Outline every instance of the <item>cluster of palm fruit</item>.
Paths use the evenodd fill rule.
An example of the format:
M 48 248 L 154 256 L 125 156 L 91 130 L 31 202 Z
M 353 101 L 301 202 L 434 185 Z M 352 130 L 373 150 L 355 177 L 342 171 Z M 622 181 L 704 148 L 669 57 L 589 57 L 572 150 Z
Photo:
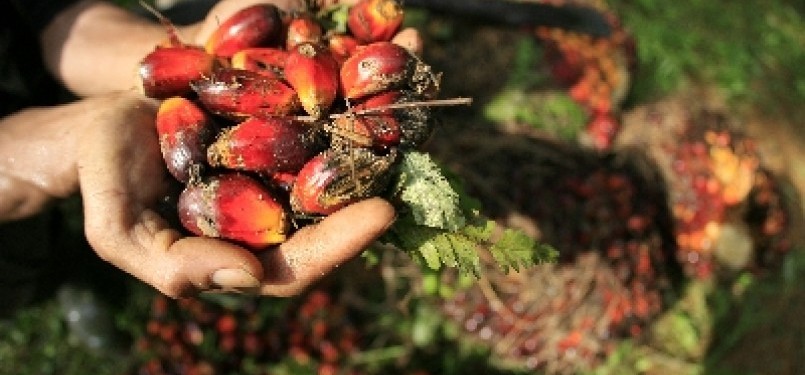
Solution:
M 143 58 L 139 70 L 144 95 L 162 100 L 155 122 L 168 171 L 186 186 L 177 203 L 182 226 L 198 235 L 223 238 L 257 249 L 282 242 L 293 229 L 291 219 L 325 216 L 350 203 L 383 192 L 402 151 L 418 148 L 430 136 L 434 120 L 427 105 L 414 103 L 432 99 L 438 94 L 439 76 L 413 52 L 392 42 L 405 16 L 397 0 L 363 0 L 349 8 L 345 31 L 329 27 L 314 9 L 284 13 L 272 4 L 247 6 L 222 22 L 202 47 L 184 43 L 171 31 L 168 40 Z
M 630 117 L 641 117 L 615 140 L 622 126 L 619 104 L 629 83 L 629 74 L 634 65 L 634 43 L 613 18 L 613 36 L 604 40 L 557 29 L 540 29 L 537 36 L 546 43 L 550 65 L 559 80 L 570 88 L 570 94 L 590 112 L 589 134 L 599 152 L 562 143 L 523 137 L 473 132 L 455 135 L 449 144 L 441 144 L 444 154 L 461 155 L 450 163 L 475 197 L 484 202 L 484 212 L 506 225 L 522 228 L 559 249 L 560 262 L 505 275 L 490 263 L 481 281 L 442 300 L 443 315 L 461 325 L 465 335 L 491 348 L 496 357 L 517 366 L 554 373 L 577 373 L 592 369 L 609 355 L 621 339 L 644 339 L 655 318 L 671 305 L 675 285 L 685 276 L 710 278 L 725 259 L 742 259 L 732 268 L 755 270 L 774 265 L 790 250 L 788 209 L 777 178 L 763 167 L 754 141 L 731 128 L 725 118 L 710 112 L 694 112 L 686 105 L 669 108 L 654 105 L 644 111 L 631 111 Z M 260 326 L 253 314 L 234 315 L 238 328 L 228 335 L 218 333 L 218 316 L 232 316 L 230 312 L 216 310 L 214 319 L 201 315 L 179 321 L 158 314 L 139 347 L 158 355 L 143 366 L 143 373 L 185 372 L 216 373 L 239 368 L 247 360 L 270 361 L 284 355 L 314 364 L 320 373 L 333 373 L 354 346 L 337 344 L 332 351 L 328 343 L 356 340 L 359 328 L 352 327 L 340 307 L 320 302 L 329 297 L 314 292 L 295 311 L 321 305 L 329 312 L 289 315 L 286 321 Z M 357 129 L 355 119 L 345 116 L 326 123 L 327 136 L 339 145 L 361 143 L 375 155 L 387 155 L 382 135 Z M 196 352 L 211 344 L 232 355 L 218 362 L 203 361 Z M 278 186 L 291 186 L 285 173 L 262 175 Z M 342 330 L 316 328 L 320 320 L 349 327 Z M 337 115 L 350 109 L 335 106 L 328 111 Z M 337 126 L 344 118 L 354 123 L 349 126 Z M 310 118 L 316 115 L 307 111 L 296 115 Z M 753 247 L 745 253 L 736 243 Z M 321 340 L 321 330 L 331 335 Z
M 585 149 L 545 140 L 497 136 L 498 141 L 478 136 L 461 140 L 454 152 L 464 156 L 457 168 L 469 182 L 468 189 L 486 203 L 484 211 L 506 224 L 532 230 L 534 234 L 559 250 L 559 262 L 505 276 L 490 264 L 480 285 L 461 290 L 443 302 L 443 312 L 462 327 L 468 335 L 491 347 L 498 358 L 515 365 L 557 373 L 576 373 L 593 368 L 624 338 L 641 338 L 651 323 L 667 306 L 666 294 L 671 294 L 680 271 L 675 261 L 671 218 L 663 188 L 654 183 L 660 178 L 652 164 L 635 156 L 624 157 L 604 156 Z M 499 168 L 504 162 L 519 168 Z
M 514 275 L 504 275 L 491 265 L 485 272 L 486 281 L 461 291 L 443 301 L 444 314 L 458 323 L 469 336 L 490 347 L 498 357 L 517 366 L 538 369 L 553 373 L 576 373 L 590 369 L 604 359 L 621 339 L 650 339 L 646 334 L 657 317 L 672 304 L 680 282 L 687 278 L 707 279 L 732 277 L 738 272 L 773 272 L 791 248 L 790 207 L 780 181 L 762 165 L 756 141 L 737 130 L 726 115 L 714 110 L 699 110 L 691 104 L 669 101 L 631 110 L 613 152 L 602 153 L 556 141 L 497 135 L 479 136 L 475 134 L 460 139 L 447 153 L 462 155 L 453 165 L 466 180 L 471 193 L 485 202 L 485 212 L 507 225 L 523 227 L 560 250 L 559 264 L 530 269 Z M 519 168 L 498 168 L 514 164 Z
M 554 77 L 559 84 L 568 88 L 569 95 L 587 110 L 589 118 L 585 131 L 585 142 L 597 149 L 605 150 L 611 147 L 615 137 L 621 126 L 620 113 L 620 106 L 628 91 L 631 83 L 631 76 L 636 68 L 637 60 L 634 38 L 627 32 L 618 19 L 605 5 L 595 1 L 570 1 L 570 3 L 591 7 L 605 17 L 611 28 L 609 36 L 599 37 L 555 27 L 538 27 L 535 34 L 545 47 L 546 60 Z M 546 2 L 559 6 L 564 5 L 569 2 L 560 0 Z
M 737 130 L 734 123 L 722 112 L 679 102 L 664 102 L 635 110 L 628 116 L 633 124 L 618 142 L 623 145 L 642 145 L 657 163 L 668 186 L 669 193 L 668 200 L 673 214 L 677 257 L 684 268 L 687 276 L 708 279 L 724 270 L 758 270 L 779 264 L 779 258 L 789 250 L 791 245 L 788 231 L 789 219 L 784 195 L 779 183 L 772 173 L 763 166 L 756 141 Z
M 354 371 L 342 371 L 349 356 L 362 349 L 363 340 L 360 328 L 352 321 L 346 305 L 333 300 L 329 293 L 321 290 L 312 290 L 300 299 L 290 303 L 255 298 L 238 300 L 229 304 L 196 298 L 172 300 L 162 295 L 154 295 L 145 331 L 139 333 L 134 346 L 135 353 L 141 359 L 130 372 L 145 375 L 176 374 L 227 374 L 232 373 L 258 375 L 269 373 L 269 369 L 288 364 L 307 373 L 328 374 L 358 374 Z

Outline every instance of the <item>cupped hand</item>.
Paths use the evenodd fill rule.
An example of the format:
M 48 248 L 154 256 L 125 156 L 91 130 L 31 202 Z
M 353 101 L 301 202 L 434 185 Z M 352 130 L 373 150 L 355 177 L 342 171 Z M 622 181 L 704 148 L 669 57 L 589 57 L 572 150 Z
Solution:
M 169 190 L 171 182 L 161 155 L 154 123 L 156 103 L 133 93 L 124 93 L 105 98 L 94 99 L 97 110 L 92 123 L 85 124 L 77 160 L 78 179 L 84 203 L 85 231 L 90 244 L 100 257 L 149 284 L 168 296 L 177 297 L 209 290 L 227 290 L 283 296 L 296 294 L 334 268 L 352 258 L 376 239 L 394 221 L 395 213 L 391 205 L 382 199 L 374 198 L 351 205 L 333 214 L 317 224 L 299 230 L 281 245 L 255 253 L 223 240 L 184 235 L 158 214 L 157 205 Z

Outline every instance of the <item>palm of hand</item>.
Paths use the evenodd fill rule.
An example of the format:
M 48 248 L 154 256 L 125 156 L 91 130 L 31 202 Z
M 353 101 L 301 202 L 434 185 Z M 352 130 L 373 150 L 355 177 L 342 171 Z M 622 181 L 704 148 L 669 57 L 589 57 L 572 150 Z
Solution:
M 352 205 L 330 216 L 319 224 L 301 229 L 278 247 L 255 253 L 221 240 L 199 237 L 185 237 L 154 210 L 161 199 L 168 192 L 171 181 L 163 162 L 154 125 L 155 103 L 132 94 L 116 95 L 96 116 L 97 121 L 87 126 L 83 139 L 85 145 L 79 153 L 78 174 L 84 203 L 86 235 L 91 245 L 101 257 L 170 296 L 179 296 L 212 289 L 248 290 L 255 293 L 277 295 L 293 295 L 366 247 L 390 225 L 394 217 L 394 209 L 382 199 L 372 199 Z

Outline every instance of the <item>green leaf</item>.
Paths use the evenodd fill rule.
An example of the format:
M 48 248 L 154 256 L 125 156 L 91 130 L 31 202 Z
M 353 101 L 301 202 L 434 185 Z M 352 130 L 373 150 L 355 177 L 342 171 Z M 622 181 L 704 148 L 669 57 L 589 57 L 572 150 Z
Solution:
M 451 231 L 457 231 L 466 224 L 466 220 L 460 208 L 460 198 L 442 173 L 439 167 L 428 154 L 417 152 L 405 152 L 401 166 L 399 183 L 397 188 L 400 198 L 411 211 L 411 213 L 417 224 L 429 227 Z
M 436 272 L 445 266 L 457 269 L 461 275 L 480 277 L 482 269 L 479 252 L 487 248 L 504 271 L 521 269 L 535 264 L 549 261 L 555 258 L 555 252 L 550 248 L 540 244 L 520 231 L 508 229 L 496 238 L 496 223 L 479 215 L 478 204 L 463 188 L 456 177 L 443 170 L 426 154 L 418 152 L 406 152 L 401 165 L 399 178 L 394 195 L 401 201 L 400 216 L 384 237 L 384 241 L 405 251 L 418 263 Z
M 318 20 L 323 24 L 326 30 L 329 30 L 336 34 L 343 34 L 347 32 L 347 19 L 350 6 L 345 4 L 334 4 L 320 10 L 317 15 Z
M 553 248 L 547 245 L 537 243 L 536 241 L 522 232 L 511 229 L 505 229 L 500 239 L 499 239 L 490 247 L 490 251 L 496 262 L 505 273 L 511 269 L 518 271 L 536 264 L 555 260 L 558 254 Z
M 480 273 L 480 262 L 477 251 L 478 243 L 469 237 L 455 232 L 451 232 L 440 229 L 419 225 L 409 216 L 398 219 L 391 231 L 393 235 L 391 243 L 407 252 L 433 270 L 438 270 L 445 266 L 455 268 L 461 272 L 471 274 L 477 277 Z

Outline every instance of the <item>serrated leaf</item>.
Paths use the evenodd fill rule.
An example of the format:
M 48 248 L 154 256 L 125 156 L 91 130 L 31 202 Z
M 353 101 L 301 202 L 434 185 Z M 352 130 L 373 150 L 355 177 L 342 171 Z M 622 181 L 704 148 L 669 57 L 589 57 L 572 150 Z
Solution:
M 480 277 L 480 259 L 478 255 L 477 243 L 466 237 L 456 233 L 444 233 L 439 236 L 440 245 L 439 248 L 443 259 L 447 265 L 457 268 L 460 272 Z
M 417 152 L 405 152 L 401 165 L 399 184 L 397 188 L 400 198 L 409 208 L 416 224 L 454 232 L 465 226 L 466 220 L 461 210 L 460 197 L 447 180 L 439 167 L 428 154 Z
M 439 270 L 443 263 L 439 255 L 438 249 L 434 246 L 433 241 L 438 234 L 438 230 L 433 228 L 417 226 L 410 218 L 404 217 L 397 220 L 392 229 L 393 239 L 392 243 L 396 246 L 406 251 L 424 262 L 427 267 L 434 270 Z
M 408 216 L 398 219 L 391 231 L 393 234 L 391 239 L 394 245 L 407 252 L 412 256 L 424 262 L 427 267 L 434 270 L 438 270 L 445 266 L 458 269 L 462 273 L 470 274 L 477 277 L 480 275 L 480 261 L 477 250 L 478 242 L 469 237 L 459 233 L 449 232 L 442 229 L 433 228 L 416 224 L 412 217 Z
M 462 233 L 474 240 L 481 243 L 489 241 L 493 234 L 496 226 L 495 222 L 490 220 L 482 220 L 480 223 L 469 225 L 462 229 Z
M 524 268 L 537 264 L 552 261 L 556 258 L 557 254 L 555 250 L 548 245 L 540 244 L 523 232 L 511 229 L 505 229 L 501 236 L 490 248 L 491 253 L 497 264 L 505 272 L 512 270 L 518 271 Z

